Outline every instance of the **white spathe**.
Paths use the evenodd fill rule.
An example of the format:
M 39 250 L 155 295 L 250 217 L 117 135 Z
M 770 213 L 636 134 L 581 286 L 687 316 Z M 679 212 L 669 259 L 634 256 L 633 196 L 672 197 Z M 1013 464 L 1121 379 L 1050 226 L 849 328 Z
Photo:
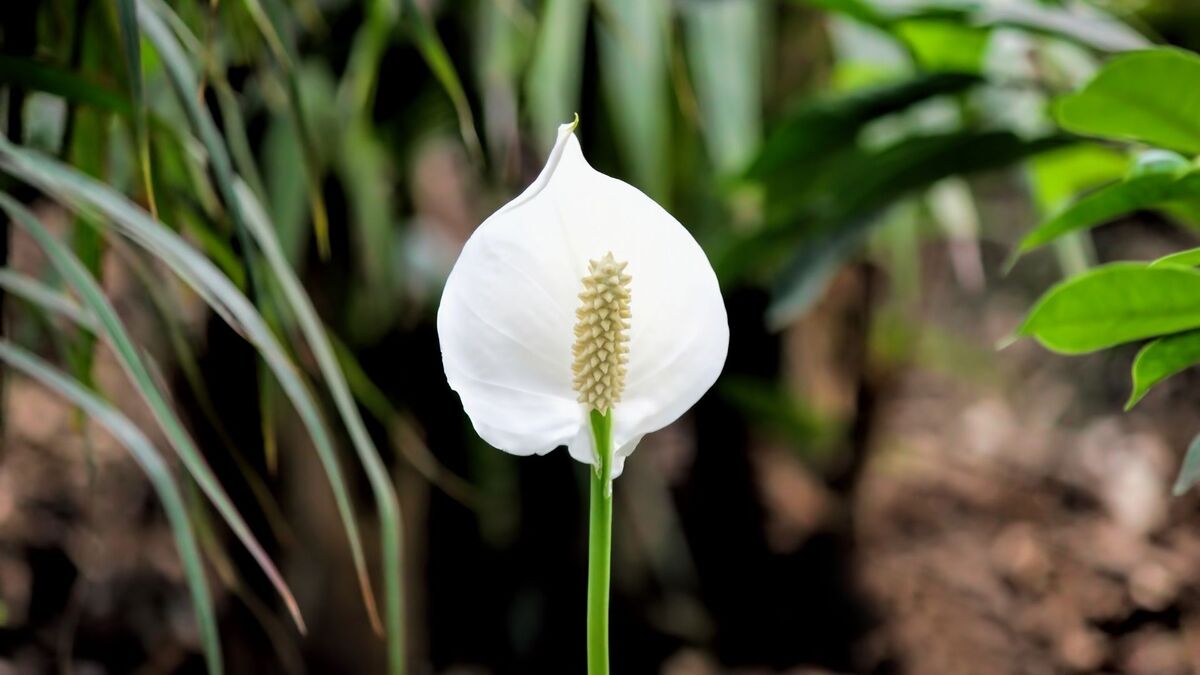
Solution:
M 478 434 L 492 446 L 517 455 L 544 454 L 564 444 L 575 459 L 592 465 L 595 457 L 587 407 L 579 403 L 572 372 L 574 329 L 588 263 L 611 252 L 616 260 L 628 262 L 631 319 L 628 372 L 620 401 L 612 409 L 615 478 L 643 435 L 667 426 L 690 408 L 713 385 L 725 362 L 729 336 L 727 316 L 714 271 L 699 245 L 679 222 L 637 188 L 594 170 L 585 160 L 571 124 L 562 125 L 546 166 L 531 187 L 486 220 L 469 238 L 447 280 L 436 319 L 444 367 L 450 387 L 457 392 Z

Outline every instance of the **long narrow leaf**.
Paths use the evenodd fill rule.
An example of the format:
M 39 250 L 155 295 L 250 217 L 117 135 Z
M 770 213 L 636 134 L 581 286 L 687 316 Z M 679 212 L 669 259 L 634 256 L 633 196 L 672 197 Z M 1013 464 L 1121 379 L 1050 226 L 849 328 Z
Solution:
M 224 672 L 217 624 L 200 553 L 182 496 L 166 464 L 142 432 L 125 416 L 76 382 L 38 358 L 6 340 L 0 340 L 0 359 L 68 399 L 111 433 L 114 438 L 127 448 L 147 475 L 161 502 L 172 530 L 183 565 L 185 578 L 191 593 L 209 675 L 220 675 Z
M 35 185 L 77 210 L 99 212 L 121 233 L 159 258 L 225 320 L 252 343 L 269 366 L 299 415 L 311 438 L 332 488 L 339 514 L 346 529 L 356 570 L 369 615 L 375 618 L 374 600 L 360 536 L 343 474 L 337 460 L 330 434 L 318 410 L 309 388 L 301 378 L 296 367 L 262 317 L 241 291 L 211 262 L 172 231 L 151 219 L 146 212 L 112 189 L 42 154 L 20 148 L 0 137 L 0 169 Z
M 214 120 L 198 99 L 199 81 L 180 44 L 161 16 L 144 3 L 138 6 L 139 25 L 156 49 L 179 102 L 195 135 L 205 149 L 221 200 L 229 214 L 244 250 L 249 283 L 253 293 L 260 285 L 255 278 L 252 249 L 242 216 L 233 194 L 234 173 L 230 158 Z M 170 13 L 170 8 L 161 6 L 159 12 Z
M 401 578 L 401 526 L 398 501 L 386 468 L 366 428 L 337 359 L 329 338 L 311 301 L 290 266 L 271 228 L 265 212 L 245 183 L 235 184 L 250 231 L 261 248 L 310 348 L 347 428 L 360 461 L 367 474 L 379 511 L 385 592 L 385 603 L 390 673 L 403 673 L 402 595 Z
M 137 0 L 116 0 L 121 36 L 122 47 L 128 71 L 130 93 L 134 108 L 134 137 L 145 194 L 151 214 L 157 219 L 157 207 L 153 187 L 149 141 L 147 105 L 145 99 L 141 65 L 140 33 L 137 20 Z
M 254 288 L 260 288 L 262 284 L 254 279 L 256 267 L 250 259 L 254 250 L 240 202 L 234 191 L 235 176 L 229 156 L 211 115 L 195 99 L 193 92 L 197 91 L 197 79 L 180 45 L 160 15 L 145 5 L 139 9 L 139 22 L 159 53 L 193 130 L 205 147 L 225 206 L 234 222 L 249 263 L 248 269 Z M 364 559 L 355 528 L 353 538 L 354 558 L 365 602 L 374 627 L 379 624 Z M 347 500 L 343 513 L 348 531 L 353 521 L 347 495 L 343 495 Z M 171 16 L 170 8 L 160 3 L 157 11 Z M 276 342 L 265 323 L 261 328 Z M 279 369 L 272 366 L 279 378 Z M 295 399 L 296 392 L 288 392 Z M 250 307 L 256 317 L 262 318 Z
M 482 159 L 482 152 L 470 106 L 463 85 L 446 48 L 429 17 L 411 0 L 405 0 L 413 37 L 420 53 L 450 99 L 457 116 L 461 135 L 468 152 L 477 160 Z
M 75 255 L 46 229 L 35 216 L 8 195 L 0 193 L 0 207 L 30 234 L 57 270 L 97 318 L 103 336 L 190 474 L 262 569 L 278 593 L 301 632 L 306 630 L 297 602 L 282 576 L 256 538 L 207 464 L 195 443 L 154 381 L 120 318 L 96 281 Z
M 268 45 L 275 65 L 284 80 L 289 113 L 293 120 L 294 127 L 304 153 L 304 165 L 314 229 L 319 254 L 324 260 L 330 255 L 329 228 L 327 212 L 321 188 L 321 166 L 302 101 L 296 71 L 296 55 L 290 41 L 285 40 L 286 30 L 276 24 L 284 15 L 277 6 L 274 12 L 268 12 L 259 0 L 244 0 L 244 4 Z
M 0 288 L 41 308 L 64 317 L 76 324 L 94 333 L 98 331 L 98 324 L 95 317 L 84 308 L 52 288 L 37 280 L 8 268 L 0 268 Z
M 42 62 L 0 54 L 0 84 L 49 93 L 69 101 L 94 107 L 99 110 L 111 112 L 121 115 L 128 115 L 132 112 L 130 101 L 119 94 L 99 84 L 86 79 L 75 73 Z

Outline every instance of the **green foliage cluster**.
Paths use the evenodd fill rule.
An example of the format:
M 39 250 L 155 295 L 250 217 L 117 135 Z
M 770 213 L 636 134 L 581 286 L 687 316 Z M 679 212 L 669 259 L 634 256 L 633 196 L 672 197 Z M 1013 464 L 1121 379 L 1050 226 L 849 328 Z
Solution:
M 1200 149 L 1200 55 L 1171 47 L 1138 51 L 1112 59 L 1079 91 L 1058 99 L 1054 114 L 1065 130 L 1102 140 L 1132 144 L 1139 155 L 1126 175 L 1081 196 L 1029 233 L 1020 244 L 1019 252 L 1026 252 L 1071 232 L 1093 227 L 1140 209 L 1159 210 L 1193 223 L 1200 200 L 1200 172 L 1194 158 Z M 1200 261 L 1200 248 L 1176 253 L 1148 263 L 1120 262 L 1100 266 L 1059 283 L 1041 298 L 1019 330 L 1053 350 L 1071 354 L 1091 352 L 1139 340 L 1149 340 L 1138 353 L 1132 367 L 1133 389 L 1126 408 L 1132 408 L 1156 383 L 1200 363 L 1200 275 L 1195 268 Z M 1194 443 L 1174 489 L 1180 494 L 1200 480 L 1195 457 L 1200 447 Z

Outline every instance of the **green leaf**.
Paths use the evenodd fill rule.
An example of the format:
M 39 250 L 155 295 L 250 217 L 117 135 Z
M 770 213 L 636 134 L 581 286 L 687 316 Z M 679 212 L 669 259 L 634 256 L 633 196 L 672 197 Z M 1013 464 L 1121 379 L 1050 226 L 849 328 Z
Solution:
M 192 526 L 188 518 L 185 503 L 168 467 L 142 432 L 125 416 L 75 381 L 35 356 L 5 340 L 0 340 L 0 359 L 69 400 L 107 430 L 119 442 L 126 447 L 148 477 L 162 504 L 183 564 L 184 576 L 191 594 L 209 675 L 220 675 L 224 672 L 218 630 L 203 563 Z
M 183 110 L 193 133 L 203 146 L 223 205 L 228 212 L 242 245 L 248 282 L 252 293 L 259 292 L 253 260 L 253 251 L 242 215 L 233 192 L 234 173 L 231 160 L 221 135 L 209 111 L 196 96 L 199 86 L 199 80 L 176 35 L 168 26 L 164 17 L 173 15 L 172 9 L 162 3 L 155 3 L 153 9 L 146 3 L 140 3 L 138 9 L 139 25 L 153 45 L 162 62 L 176 98 Z M 175 20 L 174 25 L 183 23 Z
M 73 102 L 94 107 L 101 110 L 127 116 L 132 113 L 133 107 L 128 99 L 100 84 L 84 78 L 75 73 L 37 61 L 0 54 L 0 84 L 19 88 L 45 92 Z
M 539 141 L 541 151 L 548 152 L 553 145 L 558 125 L 570 120 L 573 114 L 578 113 L 589 0 L 546 0 L 543 4 L 532 58 L 526 75 L 525 86 L 528 113 L 532 121 L 534 137 Z
M 1152 262 L 1151 266 L 1175 265 L 1186 267 L 1191 267 L 1200 266 L 1200 248 L 1194 248 L 1165 256 Z
M 1133 390 L 1125 407 L 1127 411 L 1138 403 L 1154 385 L 1169 377 L 1200 363 L 1200 331 L 1189 331 L 1159 338 L 1145 345 L 1138 353 L 1132 367 Z
M 935 73 L 919 75 L 905 81 L 856 90 L 848 94 L 808 102 L 789 113 L 771 132 L 747 174 L 749 178 L 761 180 L 771 178 L 794 180 L 793 172 L 816 160 L 824 161 L 830 153 L 847 146 L 851 147 L 860 130 L 870 122 L 937 96 L 960 93 L 981 82 L 976 75 L 957 73 Z
M 387 637 L 389 649 L 389 672 L 397 675 L 404 670 L 403 636 L 402 577 L 400 549 L 402 527 L 398 501 L 387 470 L 367 430 L 332 346 L 314 306 L 291 268 L 263 209 L 248 186 L 240 182 L 235 185 L 248 225 L 287 301 L 311 350 L 349 433 L 360 462 L 365 470 L 377 504 L 382 554 L 382 572 L 384 576 Z
M 668 74 L 669 54 L 667 31 L 670 19 L 670 6 L 666 0 L 610 0 L 603 5 L 597 29 L 602 89 L 620 157 L 627 168 L 631 182 L 659 202 L 665 202 L 670 195 L 670 115 L 671 103 Z
M 1018 254 L 1032 250 L 1067 233 L 1100 225 L 1120 216 L 1142 209 L 1165 206 L 1173 202 L 1200 197 L 1200 172 L 1182 174 L 1151 172 L 1132 176 L 1125 180 L 1107 185 L 1083 197 L 1029 233 L 1021 242 L 1018 248 Z
M 416 4 L 413 0 L 403 0 L 409 15 L 409 23 L 416 46 L 426 63 L 449 97 L 457 115 L 461 136 L 468 152 L 474 158 L 478 160 L 482 158 L 482 152 L 469 102 L 463 85 L 451 58 L 432 21 L 426 14 L 425 8 Z
M 272 0 L 267 0 L 270 8 L 266 9 L 260 0 L 244 0 L 244 4 L 267 44 L 275 68 L 283 79 L 288 111 L 293 120 L 293 126 L 303 150 L 305 175 L 314 231 L 318 253 L 323 260 L 330 256 L 330 240 L 328 216 L 322 189 L 322 167 L 315 140 L 302 102 L 297 70 L 297 57 L 290 27 L 286 22 L 288 12 Z
M 922 69 L 966 73 L 978 73 L 982 71 L 986 52 L 990 42 L 991 32 L 987 29 L 957 21 L 912 19 L 897 22 L 892 29 L 906 44 Z
M 718 259 L 718 269 L 725 277 L 761 267 L 764 258 L 795 248 L 790 260 L 785 266 L 773 290 L 772 303 L 768 311 L 768 324 L 778 328 L 803 313 L 824 289 L 825 283 L 840 262 L 853 253 L 889 206 L 910 193 L 926 188 L 944 178 L 1004 166 L 1060 145 L 1063 139 L 1049 137 L 1026 140 L 1006 132 L 958 132 L 947 134 L 909 138 L 881 151 L 858 151 L 819 167 L 806 186 L 796 185 L 797 176 L 790 177 L 793 193 L 810 192 L 794 203 L 786 202 L 787 179 L 770 188 L 776 192 L 776 211 L 770 214 L 770 227 Z
M 95 317 L 90 312 L 56 290 L 33 278 L 8 268 L 0 268 L 0 287 L 9 293 L 26 301 L 35 306 L 66 318 L 76 324 L 93 333 L 98 332 L 99 326 Z
M 1192 329 L 1200 327 L 1200 272 L 1178 267 L 1154 267 L 1141 263 L 1115 263 L 1099 267 L 1062 282 L 1047 291 L 1038 301 L 1018 331 L 1020 335 L 1032 336 L 1049 349 L 1066 354 L 1085 353 L 1133 341 Z
M 101 333 L 137 391 L 151 411 L 156 421 L 190 474 L 264 572 L 283 601 L 300 631 L 305 633 L 305 625 L 296 600 L 276 567 L 249 528 L 217 478 L 212 472 L 196 444 L 155 382 L 127 330 L 98 283 L 79 259 L 38 221 L 36 217 L 8 195 L 0 193 L 0 207 L 34 239 L 56 269 L 79 296 L 99 322 Z
M 1120 179 L 1127 174 L 1129 163 L 1127 155 L 1113 148 L 1092 143 L 1078 143 L 1061 149 L 1041 154 L 1029 160 L 1026 164 L 1038 210 L 1045 217 L 1050 217 L 1063 209 L 1080 194 Z
M 367 4 L 366 16 L 361 26 L 355 34 L 350 54 L 337 94 L 338 103 L 349 119 L 357 120 L 369 111 L 376 90 L 380 63 L 399 12 L 397 0 L 370 0 Z
M 341 519 L 346 530 L 365 603 L 371 616 L 375 616 L 374 601 L 357 523 L 345 479 L 337 459 L 329 431 L 305 382 L 301 379 L 299 371 L 263 318 L 246 297 L 216 266 L 175 233 L 152 219 L 142 210 L 109 187 L 41 154 L 23 149 L 0 137 L 0 169 L 40 188 L 75 210 L 101 214 L 118 231 L 153 254 L 186 283 L 225 321 L 252 343 L 270 367 L 281 387 L 290 399 L 310 437 L 330 483 Z
M 1200 480 L 1200 435 L 1197 435 L 1190 444 L 1178 476 L 1173 488 L 1173 494 L 1178 497 L 1184 494 Z
M 1003 2 L 979 2 L 975 0 L 897 0 L 869 3 L 864 0 L 801 0 L 807 4 L 842 14 L 855 20 L 886 30 L 899 21 L 918 19 L 953 20 L 968 26 L 991 29 L 1005 27 L 1017 28 L 1030 32 L 1058 37 L 1101 51 L 1117 52 L 1143 48 L 1149 45 L 1148 40 L 1115 17 L 1095 8 L 1078 3 L 1069 7 L 1053 7 L 1031 0 L 1007 0 Z
M 1115 57 L 1080 91 L 1060 98 L 1055 105 L 1056 117 L 1063 128 L 1076 133 L 1112 139 L 1143 142 L 1191 154 L 1200 153 L 1200 98 L 1193 94 L 1200 89 L 1200 55 L 1173 48 L 1158 48 Z
M 122 49 L 128 72 L 130 93 L 134 108 L 134 140 L 145 194 L 151 214 L 157 219 L 157 207 L 153 186 L 148 126 L 148 112 L 142 77 L 141 38 L 137 17 L 137 8 L 138 0 L 116 0 L 120 28 Z M 79 25 L 78 30 L 84 29 Z
M 743 169 L 762 140 L 762 85 L 761 30 L 763 19 L 763 4 L 758 0 L 722 1 L 683 4 L 689 61 L 700 112 L 704 125 L 702 130 L 713 164 L 717 170 L 726 173 Z

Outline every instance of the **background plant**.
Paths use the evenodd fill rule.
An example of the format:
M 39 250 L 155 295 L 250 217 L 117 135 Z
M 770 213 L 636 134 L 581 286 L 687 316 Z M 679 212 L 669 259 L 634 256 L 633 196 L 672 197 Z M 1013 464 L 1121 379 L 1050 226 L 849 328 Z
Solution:
M 1184 3 L 812 0 L 808 2 L 576 0 L 467 2 L 53 0 L 0 7 L 0 84 L 4 89 L 3 192 L 6 326 L 0 355 L 16 372 L 42 382 L 119 437 L 152 475 L 185 558 L 208 669 L 220 669 L 215 623 L 229 590 L 247 607 L 265 598 L 313 624 L 283 560 L 297 556 L 279 533 L 289 496 L 326 489 L 292 483 L 309 444 L 327 484 L 359 591 L 356 619 L 381 631 L 392 671 L 434 652 L 453 621 L 402 617 L 403 593 L 424 594 L 404 565 L 404 541 L 421 550 L 447 518 L 476 521 L 492 552 L 519 538 L 516 518 L 527 471 L 488 456 L 430 373 L 432 310 L 456 248 L 482 216 L 522 188 L 540 165 L 558 124 L 577 112 L 588 121 L 583 141 L 595 165 L 640 187 L 689 226 L 711 255 L 742 336 L 792 329 L 846 270 L 864 280 L 865 330 L 848 348 L 870 358 L 905 350 L 922 266 L 916 250 L 930 237 L 945 242 L 958 284 L 969 290 L 985 284 L 990 241 L 1010 245 L 1031 219 L 1044 221 L 1019 247 L 1051 246 L 1063 284 L 1050 291 L 1021 329 L 1053 348 L 1076 353 L 1153 337 L 1134 363 L 1134 403 L 1156 382 L 1200 359 L 1189 252 L 1156 263 L 1097 266 L 1086 229 L 1136 209 L 1155 208 L 1190 224 L 1196 187 L 1192 157 L 1200 148 L 1192 80 L 1200 77 L 1194 53 L 1151 45 L 1196 35 L 1194 11 Z M 723 412 L 783 436 L 820 467 L 854 466 L 858 417 L 796 399 L 778 373 L 735 370 L 716 392 Z M 167 349 L 153 350 L 108 286 L 114 268 L 138 281 L 133 303 L 152 317 Z M 981 216 L 979 192 L 999 173 L 1025 209 L 1000 225 Z M 536 665 L 549 629 L 462 657 Z M 138 397 L 108 403 L 95 378 L 97 353 L 113 355 Z M 37 266 L 8 256 L 17 231 L 27 231 L 51 264 Z M 242 562 L 205 592 L 201 569 L 228 555 Z M 885 298 L 869 280 L 882 269 L 893 282 Z M 128 420 L 142 404 L 153 412 L 140 432 Z M 224 524 L 205 535 L 210 503 Z M 208 500 L 172 497 L 195 484 Z M 172 455 L 184 469 L 168 475 L 159 464 Z M 531 581 L 510 577 L 489 582 L 513 589 Z

